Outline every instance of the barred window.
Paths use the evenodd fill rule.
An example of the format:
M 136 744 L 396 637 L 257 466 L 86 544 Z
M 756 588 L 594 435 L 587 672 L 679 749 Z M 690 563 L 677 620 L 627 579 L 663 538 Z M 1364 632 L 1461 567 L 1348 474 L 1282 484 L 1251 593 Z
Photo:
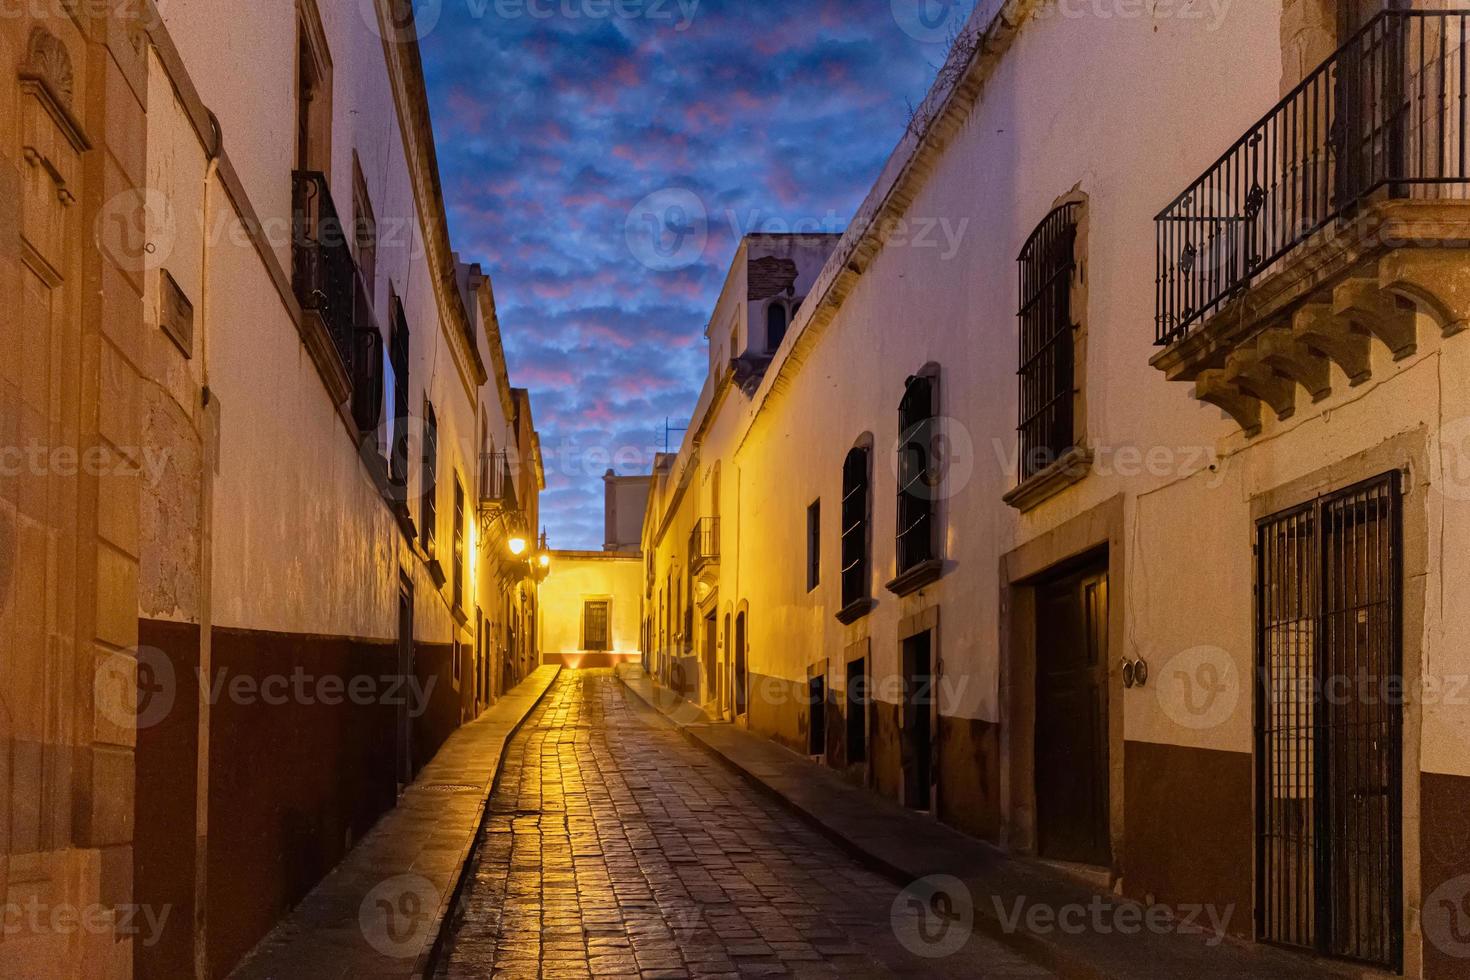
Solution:
M 586 600 L 584 604 L 584 649 L 590 651 L 605 651 L 610 649 L 609 632 L 609 602 L 605 600 Z
M 425 411 L 422 454 L 422 488 L 423 492 L 422 511 L 423 524 L 422 541 L 425 552 L 432 557 L 434 553 L 437 515 L 437 466 L 438 436 L 437 421 L 432 404 L 425 402 Z
M 916 375 L 908 379 L 905 393 L 900 405 L 900 438 L 898 468 L 898 513 L 896 546 L 898 571 L 902 573 L 934 558 L 934 488 L 937 482 L 937 468 L 933 453 L 935 379 L 926 375 Z
M 1068 203 L 1051 212 L 1033 234 L 1020 254 L 1020 383 L 1019 420 L 1020 476 L 1023 481 L 1050 466 L 1074 445 L 1074 323 L 1071 300 L 1079 203 Z
M 457 476 L 454 481 L 453 550 L 453 605 L 456 610 L 463 610 L 466 574 L 466 529 L 465 496 L 462 485 Z
M 870 478 L 869 449 L 861 446 L 851 450 L 844 461 L 842 483 L 843 492 L 841 508 L 841 597 L 843 609 L 869 597 L 869 552 Z

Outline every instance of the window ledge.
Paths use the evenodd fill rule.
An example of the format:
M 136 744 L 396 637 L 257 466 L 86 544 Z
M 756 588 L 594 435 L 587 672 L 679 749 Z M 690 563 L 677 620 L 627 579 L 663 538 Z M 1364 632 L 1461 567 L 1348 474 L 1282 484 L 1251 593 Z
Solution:
M 451 613 L 453 618 L 458 625 L 465 628 L 470 620 L 467 613 L 462 607 L 451 605 Z
M 447 576 L 440 562 L 435 558 L 429 558 L 426 563 L 426 567 L 437 588 L 442 588 L 447 580 Z
M 1023 512 L 1031 510 L 1073 485 L 1083 480 L 1091 471 L 1094 456 L 1091 451 L 1079 446 L 1073 446 L 1054 462 L 1022 482 L 1002 498 L 1006 504 Z
M 870 597 L 864 597 L 853 601 L 836 613 L 836 619 L 845 625 L 849 625 L 868 615 L 877 605 L 877 601 Z
M 917 564 L 887 583 L 885 589 L 898 596 L 906 596 L 938 580 L 943 573 L 944 564 L 942 559 L 933 558 Z

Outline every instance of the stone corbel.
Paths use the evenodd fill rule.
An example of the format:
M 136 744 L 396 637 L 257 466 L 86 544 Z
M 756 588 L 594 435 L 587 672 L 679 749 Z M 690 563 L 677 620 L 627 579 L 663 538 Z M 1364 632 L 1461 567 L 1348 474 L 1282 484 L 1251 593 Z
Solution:
M 1292 335 L 1303 345 L 1329 358 L 1343 370 L 1352 386 L 1360 385 L 1371 377 L 1370 340 L 1368 335 L 1353 328 L 1345 319 L 1335 316 L 1326 303 L 1314 303 L 1300 307 L 1293 316 Z
M 1379 282 L 1382 289 L 1427 308 L 1447 337 L 1458 333 L 1470 326 L 1470 277 L 1465 274 L 1470 265 L 1470 250 L 1443 248 L 1399 248 L 1383 257 L 1379 263 Z
M 1261 427 L 1261 400 L 1244 392 L 1236 385 L 1228 380 L 1224 369 L 1209 369 L 1201 372 L 1195 381 L 1194 396 L 1197 400 L 1214 405 L 1232 417 L 1248 436 L 1259 434 Z
M 1395 360 L 1401 360 L 1413 354 L 1417 348 L 1416 317 L 1413 306 L 1406 306 L 1403 298 L 1385 290 L 1374 279 L 1354 278 L 1337 285 L 1333 295 L 1333 313 L 1346 320 L 1355 331 L 1375 336 L 1386 345 Z
M 1270 406 L 1280 420 L 1289 419 L 1295 412 L 1295 384 L 1288 378 L 1276 372 L 1268 365 L 1262 362 L 1254 348 L 1244 347 L 1233 352 L 1227 359 L 1224 378 L 1246 394 L 1256 398 Z
M 1331 380 L 1330 363 L 1326 356 L 1312 350 L 1301 343 L 1288 326 L 1278 326 L 1263 331 L 1256 340 L 1256 351 L 1262 363 L 1302 387 L 1313 402 L 1319 402 L 1331 394 Z

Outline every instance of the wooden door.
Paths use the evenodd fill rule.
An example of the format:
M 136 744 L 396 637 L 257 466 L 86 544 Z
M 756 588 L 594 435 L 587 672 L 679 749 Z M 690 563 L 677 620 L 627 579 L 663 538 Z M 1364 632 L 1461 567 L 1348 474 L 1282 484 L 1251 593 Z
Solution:
M 1108 605 L 1106 565 L 1067 574 L 1037 587 L 1036 616 L 1037 657 L 1036 724 L 1036 775 L 1038 851 L 1045 858 L 1102 866 L 1111 864 L 1109 825 L 1109 765 L 1106 637 Z
M 904 699 L 902 710 L 903 731 L 901 742 L 901 752 L 903 775 L 903 803 L 912 809 L 927 810 L 932 806 L 935 741 L 933 735 L 934 700 L 936 696 L 932 665 L 932 633 L 927 631 L 903 640 Z

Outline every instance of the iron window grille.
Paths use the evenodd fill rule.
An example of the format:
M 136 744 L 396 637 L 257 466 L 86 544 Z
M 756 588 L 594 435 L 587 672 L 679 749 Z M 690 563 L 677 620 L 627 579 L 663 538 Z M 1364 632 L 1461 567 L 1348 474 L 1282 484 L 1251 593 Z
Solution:
M 938 471 L 934 457 L 935 381 L 930 376 L 918 375 L 908 378 L 899 413 L 900 440 L 898 462 L 898 511 L 896 545 L 898 571 L 902 573 L 935 558 L 934 535 L 935 491 Z
M 869 449 L 858 446 L 850 451 L 844 462 L 843 471 L 843 494 L 841 508 L 841 598 L 843 608 L 870 597 L 869 567 L 870 459 Z
M 425 552 L 432 557 L 435 549 L 437 508 L 437 473 L 438 439 L 437 419 L 432 404 L 426 403 L 425 410 L 422 457 L 423 515 L 422 542 Z
M 462 485 L 457 477 L 454 482 L 453 569 L 453 584 L 452 588 L 453 606 L 456 610 L 464 610 L 464 591 L 466 575 L 466 529 L 465 494 Z
M 1268 518 L 1258 526 L 1256 712 L 1257 930 L 1263 940 L 1398 970 L 1402 964 L 1402 643 L 1401 639 L 1402 539 L 1400 475 L 1395 472 Z
M 1020 310 L 1019 422 L 1020 476 L 1022 481 L 1046 469 L 1074 446 L 1074 396 L 1075 392 L 1074 333 L 1076 327 L 1072 307 L 1072 286 L 1076 260 L 1077 223 L 1081 205 L 1074 202 L 1057 207 L 1042 221 L 1019 255 L 1021 305 Z
M 596 652 L 606 651 L 610 648 L 609 635 L 609 602 L 605 600 L 589 600 L 584 603 L 584 649 Z
M 820 499 L 810 504 L 807 509 L 806 532 L 807 543 L 806 586 L 808 592 L 817 588 L 820 583 L 820 559 L 821 537 L 820 533 L 821 513 Z

